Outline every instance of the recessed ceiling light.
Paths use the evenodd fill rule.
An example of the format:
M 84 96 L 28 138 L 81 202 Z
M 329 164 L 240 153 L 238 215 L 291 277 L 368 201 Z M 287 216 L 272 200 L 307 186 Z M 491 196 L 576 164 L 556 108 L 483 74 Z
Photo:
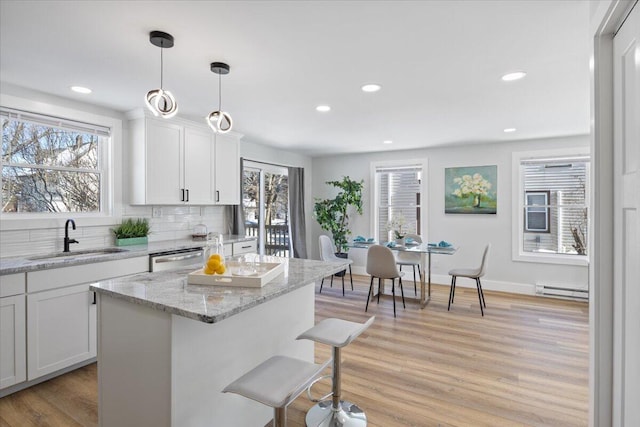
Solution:
M 327 105 L 320 105 L 316 107 L 316 110 L 319 112 L 327 112 L 331 110 L 331 107 Z
M 361 87 L 362 91 L 367 92 L 376 92 L 380 90 L 381 89 L 381 85 L 377 84 L 366 84 Z
M 511 133 L 516 131 L 516 128 L 505 128 L 504 131 L 506 133 Z
M 386 140 L 382 142 L 385 144 L 391 144 L 394 142 L 391 140 Z
M 514 72 L 503 75 L 502 78 L 503 81 L 513 81 L 521 79 L 525 77 L 526 76 L 526 72 L 522 71 L 516 71 L 518 72 Z
M 87 94 L 92 93 L 92 90 L 88 88 L 80 86 L 72 86 L 71 89 L 72 91 L 83 94 Z

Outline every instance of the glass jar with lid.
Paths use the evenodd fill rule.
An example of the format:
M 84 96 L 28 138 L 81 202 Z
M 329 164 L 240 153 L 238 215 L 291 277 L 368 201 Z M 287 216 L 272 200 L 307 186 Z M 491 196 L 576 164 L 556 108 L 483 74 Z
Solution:
M 205 274 L 222 274 L 226 271 L 223 239 L 221 235 L 217 235 L 207 241 L 203 249 L 203 269 Z

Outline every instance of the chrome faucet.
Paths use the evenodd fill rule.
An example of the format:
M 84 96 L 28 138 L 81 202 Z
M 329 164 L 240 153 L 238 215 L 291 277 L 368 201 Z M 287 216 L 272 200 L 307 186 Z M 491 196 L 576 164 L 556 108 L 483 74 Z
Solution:
M 76 225 L 74 220 L 72 219 L 68 219 L 65 224 L 64 248 L 63 252 L 70 252 L 69 245 L 72 243 L 79 243 L 76 239 L 69 239 L 68 228 L 70 222 L 74 231 L 76 229 Z

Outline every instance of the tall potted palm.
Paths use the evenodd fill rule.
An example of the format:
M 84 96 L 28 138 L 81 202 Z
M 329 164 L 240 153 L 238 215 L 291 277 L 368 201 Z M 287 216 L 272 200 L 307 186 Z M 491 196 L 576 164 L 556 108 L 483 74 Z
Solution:
M 328 181 L 325 183 L 341 190 L 337 194 L 333 199 L 316 199 L 314 207 L 314 215 L 322 229 L 331 232 L 334 241 L 338 257 L 348 249 L 348 235 L 352 233 L 349 228 L 349 215 L 350 211 L 355 210 L 359 214 L 363 214 L 362 201 L 363 181 L 357 181 L 351 180 L 348 176 L 344 176 L 341 181 Z

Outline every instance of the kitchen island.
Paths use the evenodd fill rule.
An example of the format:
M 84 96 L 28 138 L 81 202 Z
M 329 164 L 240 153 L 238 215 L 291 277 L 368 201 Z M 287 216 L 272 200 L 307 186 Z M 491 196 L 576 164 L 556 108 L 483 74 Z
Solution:
M 166 272 L 147 273 L 94 283 L 90 288 L 97 293 L 98 315 L 98 358 L 99 422 L 101 426 L 263 426 L 273 417 L 271 408 L 238 396 L 220 393 L 224 386 L 263 361 L 277 353 L 314 361 L 313 343 L 294 339 L 314 324 L 315 282 L 327 275 L 343 270 L 348 263 L 264 257 L 265 262 L 279 261 L 285 264 L 284 273 L 261 288 L 245 288 L 221 286 L 187 285 L 187 274 L 199 267 Z

